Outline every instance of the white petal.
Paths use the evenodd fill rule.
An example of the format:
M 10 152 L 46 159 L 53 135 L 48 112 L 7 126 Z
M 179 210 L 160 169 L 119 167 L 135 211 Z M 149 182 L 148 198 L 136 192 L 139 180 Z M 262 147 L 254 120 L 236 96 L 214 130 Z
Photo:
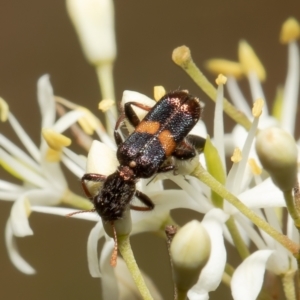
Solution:
M 225 214 L 219 209 L 213 209 L 206 214 L 201 224 L 206 228 L 211 240 L 211 252 L 210 257 L 207 263 L 201 272 L 199 279 L 196 285 L 189 291 L 188 296 L 193 298 L 191 299 L 198 299 L 196 296 L 197 294 L 202 297 L 208 293 L 208 292 L 213 291 L 218 287 L 221 281 L 225 266 L 226 262 L 227 255 L 224 243 L 222 226 L 225 223 L 229 216 Z
M 19 123 L 15 117 L 10 113 L 8 119 L 12 127 L 20 140 L 24 146 L 30 154 L 35 160 L 35 161 L 40 162 L 41 157 L 40 156 L 40 151 L 27 134 L 23 128 Z
M 71 160 L 83 170 L 85 170 L 87 161 L 87 157 L 82 155 L 79 155 L 72 151 L 71 149 L 64 147 L 63 149 L 63 153 Z
M 288 132 L 292 135 L 294 135 L 295 127 L 295 122 L 297 109 L 297 105 L 299 89 L 299 50 L 297 42 L 295 41 L 289 43 L 288 48 L 289 53 L 288 72 L 284 89 L 284 95 L 282 113 L 282 128 Z
M 124 107 L 125 103 L 130 102 L 137 102 L 141 104 L 143 104 L 150 107 L 153 107 L 156 103 L 154 100 L 148 97 L 143 94 L 133 91 L 124 90 L 121 102 L 121 107 Z M 142 120 L 148 112 L 148 111 L 145 110 L 137 107 L 133 105 L 132 107 L 134 111 L 137 115 L 140 120 Z M 129 122 L 125 119 L 126 126 L 130 133 L 133 131 L 133 128 Z
M 96 224 L 90 232 L 88 239 L 87 248 L 87 253 L 88 265 L 90 273 L 92 277 L 102 277 L 101 271 L 99 267 L 98 250 L 98 243 L 100 239 L 100 238 L 104 236 L 104 231 L 102 223 L 102 221 L 100 221 L 96 223 Z
M 33 232 L 29 225 L 28 218 L 30 210 L 30 206 L 28 198 L 27 199 L 24 193 L 13 205 L 11 211 L 10 216 L 10 220 L 12 229 L 15 236 L 22 237 L 30 235 L 33 235 Z
M 81 157 L 78 156 L 78 160 L 75 164 L 75 161 L 70 159 L 65 155 L 64 154 L 61 158 L 62 163 L 78 178 L 80 178 L 84 175 L 85 171 L 84 172 L 85 168 L 83 165 L 85 164 L 82 164 L 82 166 L 78 166 L 78 161 L 80 164 Z M 83 159 L 82 161 L 84 161 Z
M 124 107 L 125 103 L 130 102 L 138 102 L 141 104 L 143 104 L 151 107 L 155 105 L 156 101 L 155 101 L 147 96 L 138 92 L 126 90 L 123 93 L 121 102 L 121 106 Z M 142 113 L 146 112 L 142 109 L 137 108 L 137 111 L 141 110 Z M 135 110 L 135 107 L 134 108 Z
M 14 238 L 12 227 L 9 219 L 7 222 L 5 229 L 5 240 L 8 253 L 9 256 L 12 262 L 17 269 L 22 272 L 29 275 L 34 274 L 36 271 L 20 256 L 16 243 L 15 236 Z
M 237 80 L 232 76 L 227 76 L 227 80 L 228 78 L 226 85 L 230 98 L 233 102 L 236 108 L 245 114 L 248 118 L 252 119 L 252 115 L 251 110 L 247 101 L 241 91 L 237 83 Z
M 236 214 L 235 214 L 234 218 L 243 229 L 247 235 L 254 244 L 258 249 L 264 249 L 267 247 L 264 240 L 254 227 L 252 222 L 249 221 L 245 216 L 240 213 Z
M 242 160 L 238 163 L 236 173 L 234 178 L 229 179 L 235 181 L 230 183 L 231 187 L 231 191 L 233 194 L 237 194 L 241 192 L 242 190 L 242 183 L 244 179 L 246 174 L 247 174 L 249 179 L 249 172 L 246 173 L 245 170 L 248 167 L 249 170 L 248 161 L 248 159 L 251 152 L 253 154 L 250 156 L 253 156 L 255 152 L 254 149 L 253 141 L 255 137 L 255 132 L 256 134 L 259 119 L 255 117 L 251 125 L 251 126 L 244 143 L 242 147 L 242 151 L 241 156 L 242 156 Z M 250 175 L 251 177 L 251 172 Z
M 28 219 L 31 210 L 31 205 L 39 204 L 40 205 L 54 205 L 58 204 L 60 199 L 60 195 L 49 189 L 50 190 L 30 190 L 22 194 L 15 202 L 12 207 L 10 216 L 12 228 L 15 235 L 20 237 L 34 234 L 29 224 Z
M 23 186 L 21 186 L 2 180 L 0 180 L 0 199 L 6 201 L 14 201 L 19 197 L 26 191 Z
M 41 168 L 40 167 L 34 160 L 18 147 L 14 144 L 11 141 L 1 134 L 0 135 L 0 146 L 1 146 L 9 153 L 14 157 L 21 161 L 26 165 L 31 168 L 36 172 L 39 173 L 41 172 Z
M 181 189 L 185 190 L 192 199 L 194 199 L 195 202 L 200 204 L 200 212 L 205 213 L 209 211 L 209 210 L 213 208 L 213 205 L 207 201 L 207 198 L 205 197 L 190 184 L 183 179 L 183 178 L 184 177 L 179 175 L 175 176 L 171 174 L 167 177 L 171 180 L 177 184 Z
M 234 300 L 255 300 L 260 291 L 263 283 L 263 279 L 267 262 L 269 258 L 273 251 L 271 250 L 259 250 L 251 255 L 240 265 L 238 267 L 234 273 L 232 278 L 231 285 L 232 293 Z
M 215 146 L 218 150 L 219 155 L 225 172 L 226 173 L 225 155 L 224 142 L 224 133 L 223 112 L 223 106 L 224 90 L 224 86 L 223 84 L 218 86 L 217 91 L 216 103 L 215 107 L 214 118 L 214 142 Z
M 69 112 L 68 112 L 64 115 L 58 119 L 52 127 L 53 130 L 59 133 L 61 133 L 63 132 L 71 126 L 78 121 L 78 119 L 82 117 L 84 113 L 78 110 L 74 110 Z
M 6 164 L 17 174 L 26 182 L 28 182 L 35 186 L 41 187 L 41 188 L 45 187 L 49 186 L 48 185 L 47 181 L 42 178 L 41 175 L 35 172 L 10 155 L 2 149 L 0 147 L 0 161 L 5 161 Z
M 45 159 L 44 154 L 42 158 L 40 165 L 41 164 L 43 172 L 43 175 L 47 181 L 47 186 L 53 186 L 51 187 L 61 193 L 65 191 L 67 187 L 67 182 L 65 176 L 65 175 L 62 170 L 59 162 L 50 162 Z M 41 147 L 41 152 L 45 154 L 48 148 L 45 141 L 43 141 Z
M 206 138 L 207 135 L 207 131 L 205 123 L 201 120 L 200 119 L 189 133 L 190 134 L 196 135 Z
M 51 188 L 46 188 L 48 189 L 32 189 L 27 191 L 25 195 L 28 199 L 29 200 L 31 205 L 39 205 L 50 206 L 57 205 L 59 204 L 62 197 L 62 194 Z
M 265 96 L 263 91 L 262 86 L 259 79 L 258 78 L 257 74 L 253 71 L 251 71 L 250 73 L 249 71 L 248 78 L 253 102 L 257 100 L 259 98 L 261 98 L 266 102 L 264 103 L 267 104 L 267 100 Z M 267 105 L 266 105 L 265 105 L 263 110 L 262 112 L 262 116 L 264 117 L 268 116 L 268 110 Z
M 54 123 L 55 119 L 55 103 L 54 99 L 53 90 L 49 79 L 49 75 L 44 75 L 39 78 L 37 86 L 38 101 L 40 108 L 42 120 L 42 128 L 47 128 L 51 127 Z
M 0 190 L 4 191 L 13 192 L 22 192 L 24 191 L 24 187 L 23 187 L 19 185 L 8 182 L 0 179 Z
M 132 229 L 132 234 L 143 232 L 151 231 L 156 232 L 160 230 L 162 225 L 165 221 L 170 211 L 175 208 L 188 208 L 197 211 L 201 210 L 201 206 L 196 203 L 187 195 L 185 191 L 179 190 L 164 190 L 163 192 L 147 193 L 147 194 L 155 205 L 154 211 L 145 212 L 141 212 L 133 210 L 131 211 L 132 221 L 134 225 Z
M 283 196 L 282 192 L 275 186 L 269 177 L 260 184 L 249 190 L 239 195 L 238 194 L 238 198 L 247 206 L 251 208 L 276 207 L 285 207 L 286 205 Z
M 0 191 L 0 200 L 7 201 L 14 201 L 19 197 L 21 196 L 23 192 L 4 192 Z

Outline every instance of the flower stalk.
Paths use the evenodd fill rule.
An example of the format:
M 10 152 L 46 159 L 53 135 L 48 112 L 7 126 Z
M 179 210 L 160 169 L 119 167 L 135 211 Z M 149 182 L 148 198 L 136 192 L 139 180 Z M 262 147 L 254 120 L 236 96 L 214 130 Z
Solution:
M 191 53 L 189 48 L 185 46 L 182 46 L 174 49 L 172 56 L 173 61 L 183 69 L 194 81 L 215 103 L 217 96 L 217 91 L 215 87 L 211 84 L 205 76 L 195 64 L 192 59 Z M 242 112 L 237 110 L 225 97 L 223 101 L 224 112 L 237 123 L 243 126 L 247 130 L 249 130 L 251 126 L 250 120 Z
M 222 184 L 217 181 L 199 164 L 191 176 L 194 176 L 211 188 L 214 191 L 224 198 L 257 226 L 263 230 L 281 244 L 287 249 L 297 258 L 299 257 L 299 249 L 300 251 L 299 245 L 290 240 L 288 237 L 280 233 L 271 226 L 269 224 L 259 217 L 250 209 L 245 205 L 235 196 L 228 191 L 226 189 Z
M 299 212 L 296 207 L 294 201 L 292 190 L 288 190 L 290 191 L 284 191 L 283 193 L 284 197 L 287 207 L 289 213 L 294 221 L 294 224 L 300 233 L 300 217 Z
M 283 289 L 285 296 L 287 300 L 294 300 L 298 299 L 296 297 L 295 287 L 294 283 L 295 271 L 290 270 L 281 276 L 282 278 Z
M 250 254 L 250 253 L 246 245 L 241 236 L 240 232 L 237 227 L 237 226 L 233 217 L 231 216 L 226 223 L 226 225 L 228 229 L 233 240 L 235 246 L 238 252 L 242 259 L 243 259 L 247 258 Z
M 119 250 L 131 274 L 134 281 L 144 300 L 153 300 L 153 299 L 147 287 L 139 269 L 137 264 L 130 244 L 129 235 L 120 236 L 119 234 L 118 239 Z

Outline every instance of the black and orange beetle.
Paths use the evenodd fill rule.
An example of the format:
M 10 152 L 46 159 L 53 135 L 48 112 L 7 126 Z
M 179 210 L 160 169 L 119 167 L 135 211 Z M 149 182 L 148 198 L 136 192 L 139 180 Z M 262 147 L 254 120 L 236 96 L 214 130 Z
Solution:
M 118 147 L 117 152 L 117 158 L 120 164 L 115 172 L 108 176 L 95 173 L 88 173 L 84 174 L 81 180 L 84 191 L 94 205 L 94 209 L 101 217 L 104 222 L 110 222 L 113 227 L 116 241 L 116 236 L 114 226 L 114 221 L 121 219 L 126 208 L 130 203 L 135 195 L 145 206 L 140 206 L 130 205 L 131 209 L 142 211 L 152 210 L 155 206 L 149 197 L 136 189 L 136 182 L 141 178 L 148 178 L 158 173 L 174 170 L 175 166 L 171 164 L 163 164 L 169 156 L 173 156 L 179 159 L 188 159 L 193 157 L 197 154 L 194 146 L 189 143 L 189 139 L 195 141 L 195 137 L 187 137 L 188 134 L 198 121 L 201 115 L 202 109 L 198 98 L 194 97 L 184 90 L 176 90 L 163 96 L 152 108 L 136 102 L 130 102 L 125 104 L 124 111 L 116 124 L 114 134 L 115 140 Z M 134 132 L 129 135 L 127 139 L 123 142 L 118 130 L 119 126 L 126 116 L 129 121 L 135 128 Z M 86 181 L 103 182 L 103 185 L 96 196 L 91 195 L 86 185 Z M 132 106 L 136 106 L 149 111 L 141 122 L 133 110 Z M 202 139 L 199 143 L 204 143 Z

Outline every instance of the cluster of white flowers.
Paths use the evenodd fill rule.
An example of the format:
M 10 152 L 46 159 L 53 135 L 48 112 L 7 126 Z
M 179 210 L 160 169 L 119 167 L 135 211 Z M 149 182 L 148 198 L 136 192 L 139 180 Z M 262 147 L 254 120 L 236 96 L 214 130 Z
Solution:
M 203 155 L 178 166 L 179 174 L 175 175 L 171 172 L 158 175 L 154 180 L 142 179 L 137 183 L 137 189 L 148 195 L 155 204 L 155 210 L 148 212 L 130 211 L 129 216 L 132 227 L 131 235 L 147 231 L 163 232 L 166 225 L 174 225 L 169 212 L 176 208 L 188 208 L 204 215 L 202 222 L 193 220 L 177 231 L 169 249 L 172 262 L 177 299 L 209 299 L 209 292 L 216 290 L 222 281 L 230 286 L 234 299 L 256 299 L 263 286 L 265 269 L 283 278 L 286 286 L 294 285 L 285 278 L 292 278 L 298 269 L 296 255 L 299 250 L 298 215 L 297 205 L 300 197 L 296 188 L 299 184 L 299 157 L 300 140 L 294 141 L 299 85 L 299 51 L 297 41 L 300 31 L 297 20 L 290 19 L 283 25 L 281 41 L 288 44 L 288 73 L 282 96 L 278 98 L 276 117 L 269 115 L 261 83 L 265 78 L 265 70 L 251 47 L 244 40 L 239 44 L 239 63 L 222 60 L 210 60 L 207 65 L 209 70 L 221 75 L 217 79 L 217 89 L 207 82 L 199 70 L 191 73 L 191 77 L 216 102 L 213 139 L 208 138 L 205 124 L 200 120 L 191 133 L 207 138 Z M 93 204 L 70 191 L 60 165 L 64 164 L 76 177 L 81 178 L 85 172 L 108 175 L 114 172 L 119 164 L 116 158 L 116 147 L 111 136 L 116 120 L 113 87 L 111 72 L 116 53 L 113 18 L 113 6 L 110 0 L 70 1 L 68 7 L 72 20 L 78 32 L 87 60 L 96 67 L 104 100 L 98 105 L 102 110 L 106 110 L 108 133 L 104 130 L 100 121 L 86 109 L 61 98 L 55 97 L 47 74 L 38 80 L 38 101 L 42 118 L 40 147 L 36 146 L 10 111 L 5 101 L 0 98 L 0 117 L 2 122 L 9 122 L 26 150 L 21 149 L 0 133 L 0 166 L 21 181 L 19 185 L 0 179 L 0 200 L 14 201 L 6 227 L 6 243 L 9 255 L 14 265 L 25 274 L 32 274 L 36 271 L 18 253 L 15 237 L 33 235 L 28 219 L 31 211 L 65 216 L 79 210 L 91 210 Z M 97 213 L 82 213 L 73 216 L 96 222 L 88 239 L 88 266 L 92 276 L 101 278 L 103 299 L 129 299 L 138 293 L 137 288 L 128 282 L 128 270 L 120 257 L 116 268 L 111 267 L 109 258 L 115 246 Z M 182 47 L 175 50 L 173 59 L 189 73 L 189 68 L 195 68 L 187 48 Z M 81 146 L 90 150 L 86 159 L 70 150 L 71 139 L 61 134 L 70 127 Z M 137 92 L 124 91 L 121 105 L 133 101 L 152 106 L 157 102 Z M 254 104 L 252 112 L 236 80 L 244 75 L 248 78 Z M 236 247 L 241 257 L 241 264 L 235 269 L 228 263 L 225 240 Z M 238 124 L 231 133 L 224 133 L 223 110 L 230 115 L 236 113 Z M 162 299 L 149 278 L 144 277 L 153 299 Z M 173 181 L 180 189 L 165 189 L 162 182 L 166 179 Z M 224 84 L 227 88 L 234 107 L 224 100 Z M 98 243 L 103 237 L 106 241 L 98 258 Z M 56 116 L 56 111 L 63 106 L 70 110 L 60 116 Z M 100 140 L 91 142 L 89 135 L 93 132 L 97 133 Z M 231 155 L 232 165 L 227 173 L 226 156 Z M 140 119 L 146 114 L 143 110 L 135 109 Z M 164 91 L 159 87 L 155 94 L 163 95 Z M 217 180 L 207 185 L 210 179 L 209 174 Z M 294 299 L 287 293 L 288 287 L 284 290 L 288 299 Z M 249 245 L 254 245 L 256 250 L 251 253 Z M 201 173 L 208 177 L 208 181 L 202 180 Z M 286 205 L 290 214 L 284 216 Z M 236 199 L 240 203 L 236 206 L 232 199 Z M 57 207 L 62 204 L 73 208 Z M 197 72 L 203 77 L 200 81 Z

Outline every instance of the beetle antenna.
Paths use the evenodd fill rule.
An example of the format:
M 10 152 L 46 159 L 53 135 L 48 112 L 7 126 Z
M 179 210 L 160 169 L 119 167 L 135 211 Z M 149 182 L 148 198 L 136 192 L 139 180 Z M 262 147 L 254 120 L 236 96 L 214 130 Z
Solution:
M 110 261 L 110 265 L 113 267 L 116 267 L 117 263 L 118 249 L 118 243 L 116 230 L 113 222 L 111 222 L 112 227 L 114 236 L 113 238 L 114 240 L 114 247 L 111 257 Z
M 84 210 L 78 211 L 71 213 L 67 214 L 66 217 L 72 217 L 74 215 L 81 213 L 91 212 L 95 212 L 95 208 L 94 208 L 90 210 Z

